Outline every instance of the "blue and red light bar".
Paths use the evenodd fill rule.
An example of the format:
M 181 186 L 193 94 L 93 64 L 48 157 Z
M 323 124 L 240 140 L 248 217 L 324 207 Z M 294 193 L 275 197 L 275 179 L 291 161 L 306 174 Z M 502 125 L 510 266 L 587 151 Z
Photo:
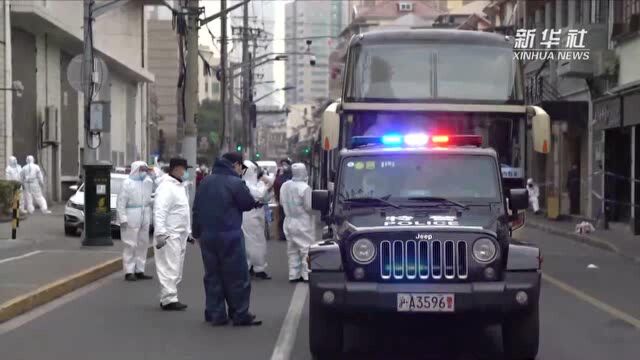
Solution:
M 436 147 L 461 146 L 482 146 L 482 137 L 479 135 L 430 135 L 422 133 L 415 133 L 403 135 L 394 133 L 385 135 L 380 137 L 376 136 L 354 136 L 352 139 L 352 147 L 355 148 L 366 146 L 382 145 L 386 147 L 425 147 L 429 146 Z

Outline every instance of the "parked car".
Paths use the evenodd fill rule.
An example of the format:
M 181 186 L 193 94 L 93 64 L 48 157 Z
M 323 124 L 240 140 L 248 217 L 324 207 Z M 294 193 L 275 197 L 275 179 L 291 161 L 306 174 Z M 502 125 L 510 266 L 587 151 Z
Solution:
M 67 201 L 65 208 L 64 222 L 65 232 L 66 235 L 76 235 L 82 232 L 84 227 L 84 183 L 79 188 L 76 184 L 69 188 L 77 192 Z M 111 191 L 110 205 L 111 211 L 111 228 L 113 235 L 117 234 L 119 237 L 119 223 L 116 210 L 117 198 L 124 181 L 129 175 L 117 173 L 111 173 L 110 187 Z

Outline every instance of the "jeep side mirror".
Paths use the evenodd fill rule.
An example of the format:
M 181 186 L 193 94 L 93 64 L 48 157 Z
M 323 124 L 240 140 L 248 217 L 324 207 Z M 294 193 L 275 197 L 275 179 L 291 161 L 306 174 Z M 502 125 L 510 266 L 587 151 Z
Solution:
M 329 181 L 334 182 L 335 182 L 336 174 L 337 173 L 333 170 L 330 170 L 329 175 Z
M 511 210 L 515 213 L 519 210 L 523 210 L 527 209 L 529 205 L 528 192 L 526 189 L 510 189 L 509 194 L 509 206 Z
M 329 198 L 330 198 L 328 190 L 313 190 L 312 193 L 312 208 L 315 210 L 320 211 L 322 215 L 327 214 L 329 207 Z

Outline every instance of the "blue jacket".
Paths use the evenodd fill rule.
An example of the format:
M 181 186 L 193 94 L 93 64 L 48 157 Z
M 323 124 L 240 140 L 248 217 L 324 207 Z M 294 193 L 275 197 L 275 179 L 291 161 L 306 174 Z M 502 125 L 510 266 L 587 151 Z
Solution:
M 200 184 L 197 190 L 194 201 L 192 223 L 192 237 L 205 240 L 223 237 L 231 237 L 242 236 L 242 213 L 253 209 L 256 203 L 244 181 L 234 170 L 231 163 L 225 159 L 216 159 L 211 176 L 207 176 Z

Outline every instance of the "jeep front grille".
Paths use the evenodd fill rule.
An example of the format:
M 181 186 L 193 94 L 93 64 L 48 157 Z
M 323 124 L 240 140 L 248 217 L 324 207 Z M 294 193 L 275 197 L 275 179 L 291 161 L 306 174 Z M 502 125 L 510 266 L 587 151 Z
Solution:
M 380 265 L 380 275 L 382 279 L 427 279 L 431 278 L 437 280 L 442 278 L 449 279 L 466 279 L 468 275 L 468 249 L 466 241 L 459 241 L 421 240 L 417 241 L 413 240 L 406 241 L 398 240 L 385 240 L 380 243 L 379 259 Z

